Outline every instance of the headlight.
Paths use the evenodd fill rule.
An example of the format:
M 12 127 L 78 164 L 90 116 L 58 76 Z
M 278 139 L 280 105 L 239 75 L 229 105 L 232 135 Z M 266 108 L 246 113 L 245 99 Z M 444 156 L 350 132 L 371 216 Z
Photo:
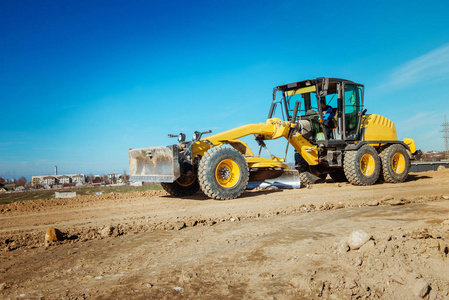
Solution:
M 181 143 L 185 141 L 185 134 L 184 133 L 180 133 L 178 136 L 178 142 Z
M 200 133 L 196 131 L 193 133 L 192 141 L 193 139 L 194 141 L 199 139 L 200 135 Z

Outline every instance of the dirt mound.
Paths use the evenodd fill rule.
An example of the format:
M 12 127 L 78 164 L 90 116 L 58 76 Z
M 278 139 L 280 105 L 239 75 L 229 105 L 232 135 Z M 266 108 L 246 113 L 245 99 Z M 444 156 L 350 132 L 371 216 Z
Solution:
M 0 205 L 0 213 L 4 214 L 16 212 L 35 212 L 54 209 L 60 209 L 61 206 L 68 207 L 81 206 L 94 205 L 98 203 L 112 200 L 129 199 L 144 197 L 149 197 L 147 198 L 158 196 L 167 195 L 166 191 L 142 191 L 144 192 L 122 193 L 112 193 L 96 195 L 81 195 L 71 198 L 62 198 L 40 199 L 14 202 L 9 204 Z

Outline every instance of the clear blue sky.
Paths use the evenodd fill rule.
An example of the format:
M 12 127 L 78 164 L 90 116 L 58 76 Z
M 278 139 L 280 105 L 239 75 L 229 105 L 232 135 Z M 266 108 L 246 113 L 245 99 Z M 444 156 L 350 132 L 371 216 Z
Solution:
M 1 0 L 0 5 L 0 176 L 12 178 L 51 174 L 56 164 L 60 173 L 106 173 L 128 169 L 128 148 L 166 145 L 174 142 L 166 134 L 184 132 L 189 136 L 196 130 L 212 130 L 218 132 L 245 124 L 265 121 L 270 105 L 272 88 L 281 84 L 321 76 L 346 78 L 365 84 L 365 103 L 369 113 L 378 113 L 395 121 L 399 138 L 412 137 L 422 150 L 444 150 L 441 128 L 445 115 L 449 115 L 449 1 L 210 1 L 33 1 Z

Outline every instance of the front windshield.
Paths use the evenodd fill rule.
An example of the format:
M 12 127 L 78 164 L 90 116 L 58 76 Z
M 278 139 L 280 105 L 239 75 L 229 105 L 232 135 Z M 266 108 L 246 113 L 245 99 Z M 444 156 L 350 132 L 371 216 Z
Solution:
M 296 101 L 300 101 L 299 113 L 300 117 L 317 115 L 319 111 L 318 108 L 318 100 L 317 95 L 315 91 L 315 87 L 302 88 L 295 90 L 285 91 L 284 94 L 286 100 L 288 115 L 288 119 L 290 119 L 293 112 Z M 337 95 L 335 89 L 332 94 L 330 92 L 327 96 L 319 98 L 325 100 L 325 104 L 333 108 L 337 108 Z M 309 90 L 313 89 L 313 91 Z
M 286 96 L 287 110 L 288 110 L 289 118 L 290 119 L 293 112 L 296 101 L 300 101 L 299 113 L 301 116 L 317 114 L 318 112 L 316 93 L 314 92 L 309 92 L 309 93 L 290 95 L 292 96 Z

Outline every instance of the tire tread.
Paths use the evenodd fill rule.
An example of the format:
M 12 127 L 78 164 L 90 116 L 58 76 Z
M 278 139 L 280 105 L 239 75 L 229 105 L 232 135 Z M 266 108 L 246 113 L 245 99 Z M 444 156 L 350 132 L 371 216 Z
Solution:
M 408 156 L 407 150 L 402 146 L 398 144 L 394 144 L 389 146 L 382 151 L 379 156 L 382 164 L 382 170 L 381 175 L 383 180 L 388 183 L 398 183 L 402 182 L 407 178 L 410 167 L 410 160 Z M 406 175 L 395 178 L 391 171 L 389 167 L 390 163 L 390 158 L 397 152 L 398 148 L 398 147 L 402 147 L 403 151 L 404 150 L 402 154 L 403 154 L 406 160 Z
M 230 193 L 228 194 L 218 190 L 215 190 L 209 178 L 210 167 L 213 160 L 219 151 L 229 151 L 234 153 L 243 157 L 240 152 L 232 148 L 224 147 L 214 147 L 206 152 L 200 161 L 198 171 L 198 179 L 202 192 L 212 199 L 221 200 L 227 200 L 234 199 L 241 195 L 246 187 L 248 183 L 249 177 L 249 170 L 248 166 L 245 161 L 246 170 L 241 170 L 241 174 L 245 174 L 247 175 L 240 184 L 244 187 L 240 189 L 235 193 Z
M 367 144 L 356 150 L 345 151 L 343 166 L 345 175 L 349 182 L 354 185 L 365 186 L 374 184 L 378 180 L 381 169 L 381 163 L 377 152 L 373 146 Z M 371 151 L 376 162 L 375 167 L 377 167 L 374 171 L 374 177 L 366 177 L 360 172 L 359 167 L 358 155 L 365 153 Z

